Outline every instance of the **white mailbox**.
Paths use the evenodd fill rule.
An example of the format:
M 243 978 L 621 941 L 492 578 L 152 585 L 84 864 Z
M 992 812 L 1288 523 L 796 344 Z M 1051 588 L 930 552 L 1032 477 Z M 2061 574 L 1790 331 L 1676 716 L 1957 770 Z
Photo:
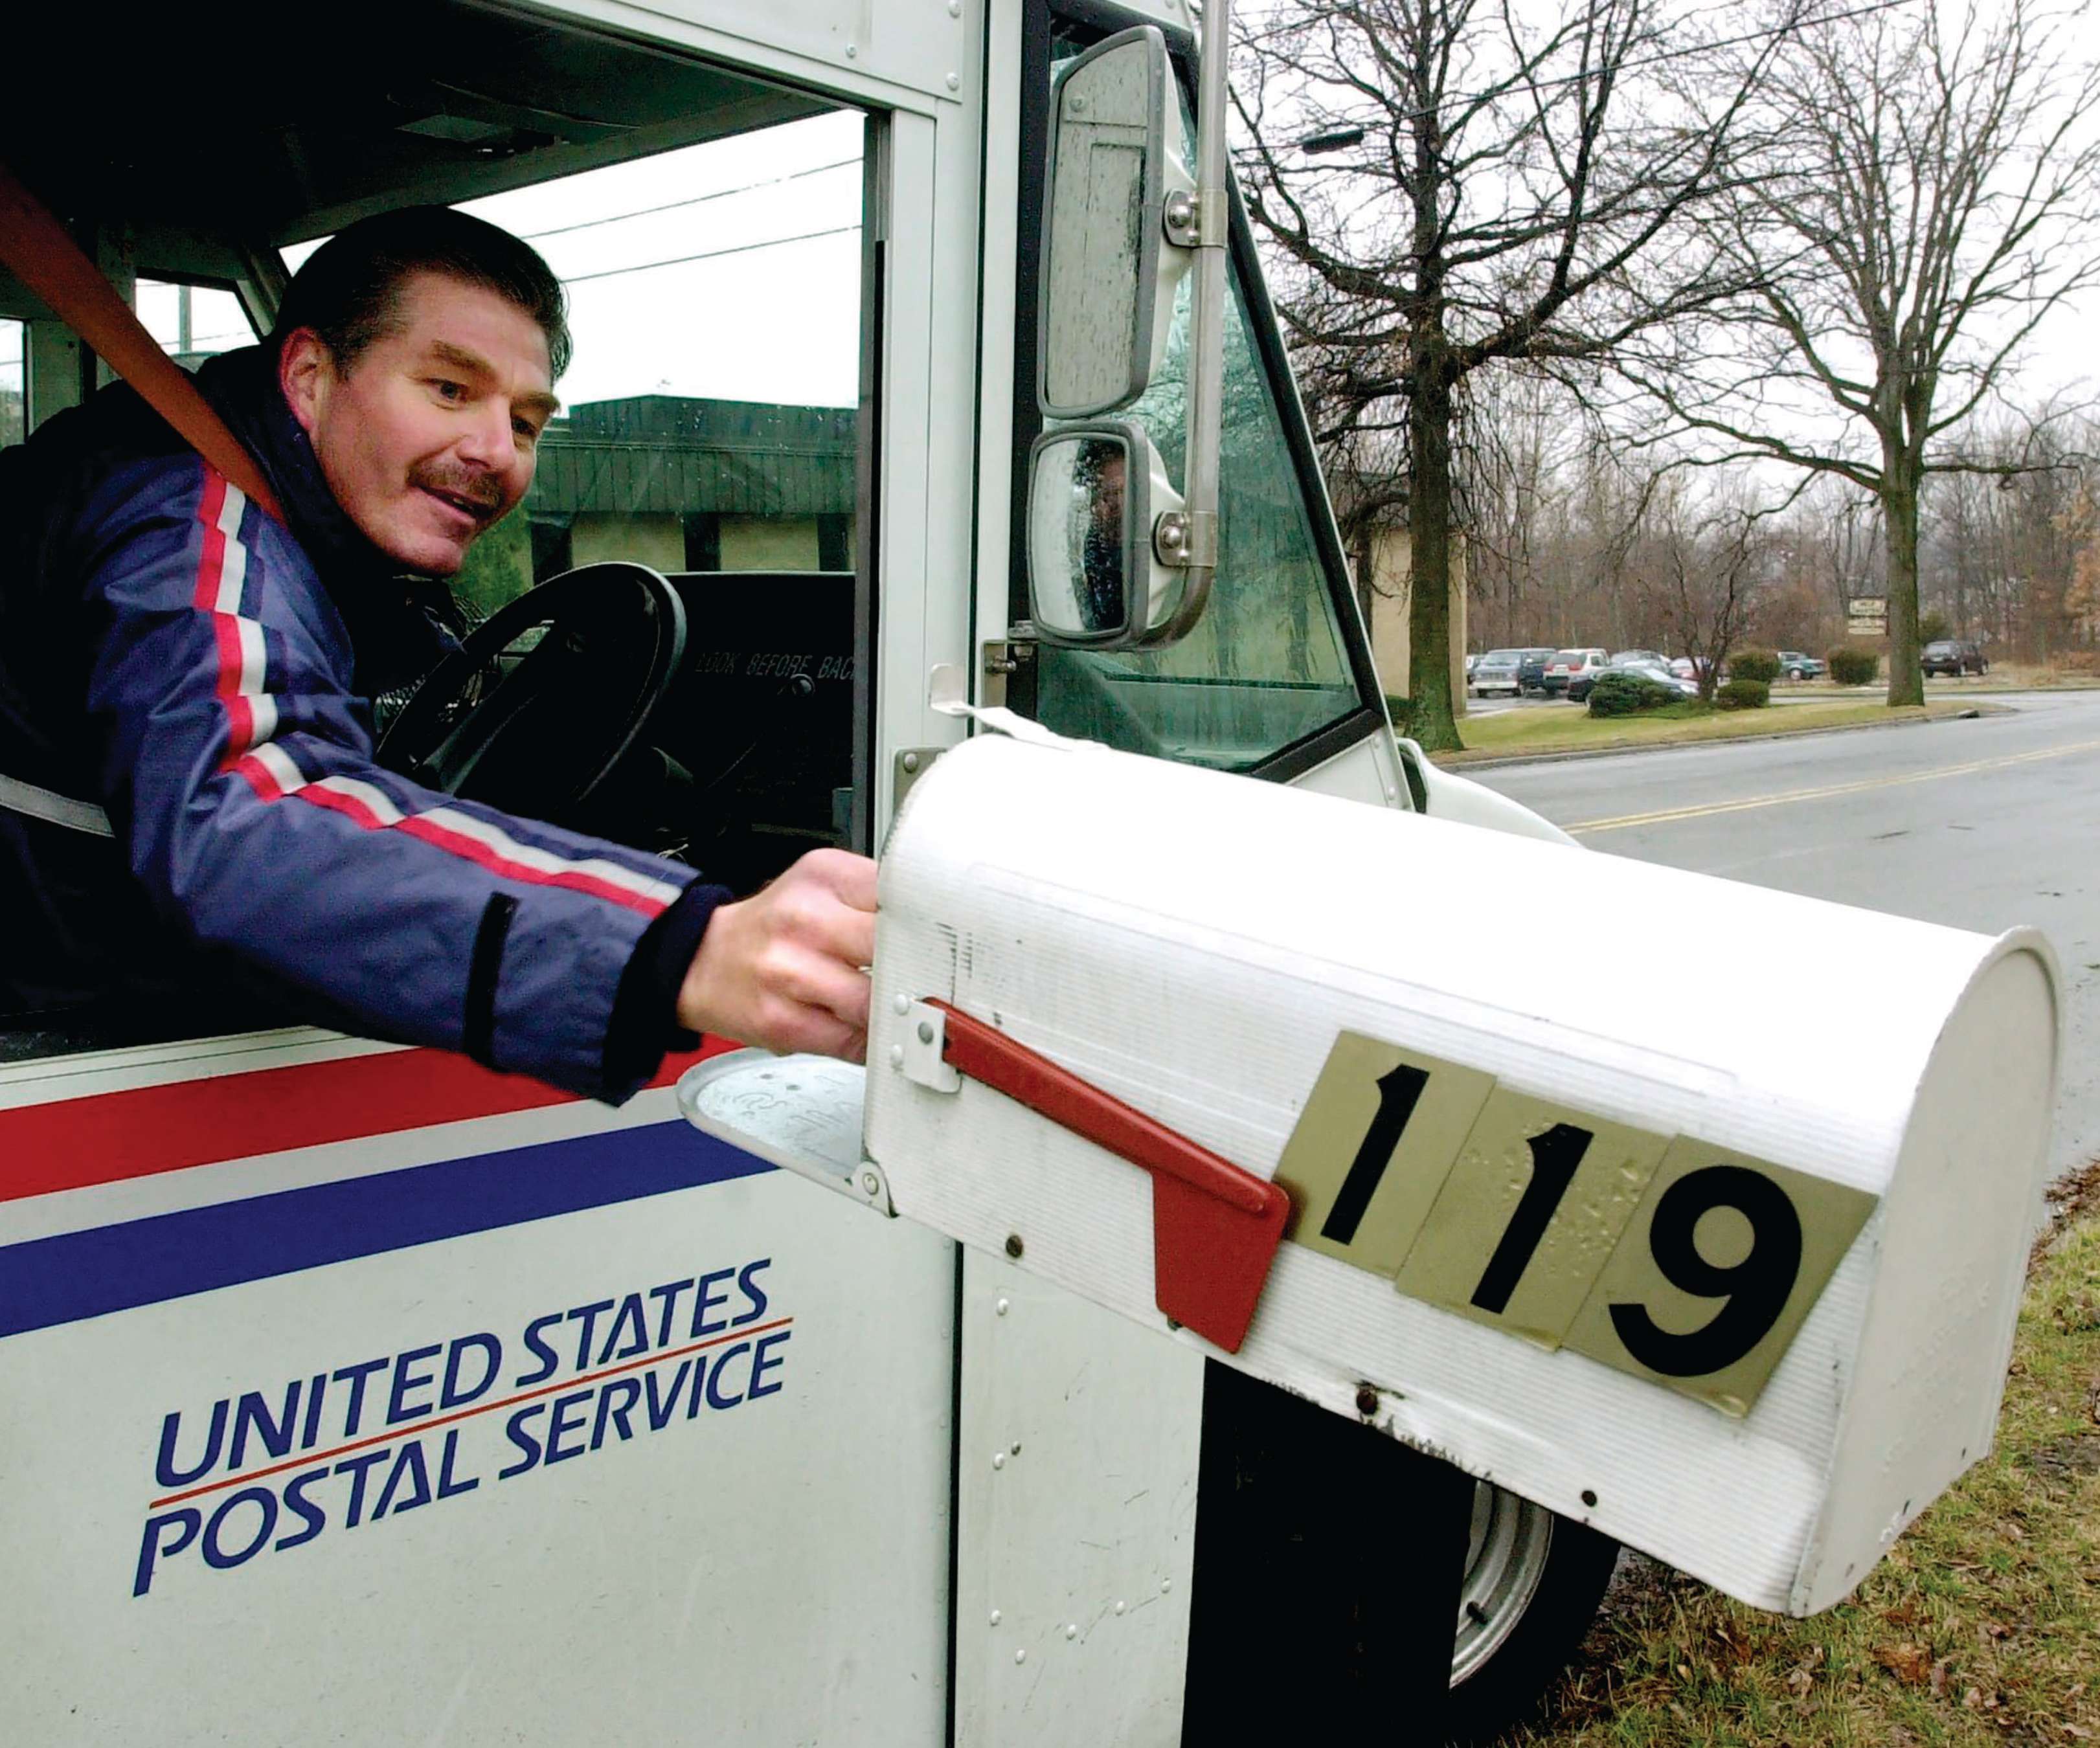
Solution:
M 772 1106 L 774 1156 L 1057 1283 L 1609 1534 L 1758 1607 L 1806 1614 L 1846 1596 L 1912 1518 L 1990 1446 L 2042 1181 L 2058 1046 L 2055 966 L 2033 931 L 1984 936 L 1081 746 L 980 737 L 945 755 L 912 790 L 885 852 L 865 1104 L 857 1070 L 769 1059 L 704 1064 L 683 1090 L 695 1120 L 748 1139 Z M 1615 971 L 1643 960 L 1726 966 L 1714 988 Z

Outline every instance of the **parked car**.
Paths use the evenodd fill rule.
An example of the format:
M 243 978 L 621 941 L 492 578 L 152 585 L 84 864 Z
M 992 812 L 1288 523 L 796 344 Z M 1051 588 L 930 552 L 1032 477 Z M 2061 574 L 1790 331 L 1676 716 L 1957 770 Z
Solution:
M 1567 685 L 1567 694 L 1571 702 L 1586 702 L 1597 680 L 1604 674 L 1617 672 L 1637 676 L 1666 687 L 1684 697 L 1696 697 L 1698 689 L 1695 682 L 1674 676 L 1668 666 L 1659 660 L 1615 658 L 1602 668 L 1574 676 Z
M 1667 669 L 1670 659 L 1661 652 L 1651 649 L 1633 649 L 1616 652 L 1610 659 L 1614 665 L 1624 663 L 1645 663 Z
M 1793 680 L 1807 680 L 1822 677 L 1827 673 L 1827 663 L 1803 652 L 1781 650 L 1777 652 L 1782 677 Z
M 1491 650 L 1478 657 L 1468 676 L 1468 691 L 1474 695 L 1482 697 L 1503 691 L 1513 698 L 1520 694 L 1519 670 L 1526 652 L 1515 649 Z
M 1529 647 L 1524 649 L 1519 670 L 1520 692 L 1524 694 L 1545 693 L 1544 675 L 1547 665 L 1557 652 L 1551 648 Z
M 1982 674 L 1988 671 L 1988 663 L 1976 641 L 1963 639 L 1941 639 L 1927 643 L 1921 652 L 1921 664 L 1924 675 L 1960 676 L 1970 673 Z
M 1706 669 L 1710 665 L 1706 658 L 1681 656 L 1672 659 L 1667 665 L 1670 673 L 1676 679 L 1692 681 L 1696 685 L 1702 678 Z
M 1592 675 L 1609 665 L 1608 652 L 1599 647 L 1565 649 L 1555 652 L 1546 665 L 1540 685 L 1547 696 L 1565 696 L 1571 684 L 1577 676 Z

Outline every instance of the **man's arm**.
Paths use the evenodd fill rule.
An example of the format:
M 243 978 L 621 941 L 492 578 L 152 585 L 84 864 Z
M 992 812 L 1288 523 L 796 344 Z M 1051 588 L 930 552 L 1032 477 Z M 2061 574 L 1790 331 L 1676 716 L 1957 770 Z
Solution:
M 692 892 L 690 869 L 425 790 L 373 764 L 368 730 L 349 691 L 349 654 L 341 622 L 295 544 L 218 476 L 188 459 L 146 469 L 102 493 L 85 567 L 98 639 L 89 700 L 104 749 L 105 799 L 135 873 L 170 922 L 265 975 L 307 1013 L 362 1032 L 452 1049 L 571 1090 L 617 1101 L 647 1078 L 682 1020 L 784 1042 L 764 1028 L 804 1005 L 781 982 L 795 975 L 775 952 L 756 973 L 743 960 L 779 939 L 811 940 L 802 923 L 765 927 L 770 916 L 805 919 L 819 911 L 794 873 L 744 907 L 717 888 Z M 697 938 L 708 998 L 673 1006 L 687 980 L 684 965 L 646 951 Z M 821 938 L 851 952 L 852 940 L 819 926 Z

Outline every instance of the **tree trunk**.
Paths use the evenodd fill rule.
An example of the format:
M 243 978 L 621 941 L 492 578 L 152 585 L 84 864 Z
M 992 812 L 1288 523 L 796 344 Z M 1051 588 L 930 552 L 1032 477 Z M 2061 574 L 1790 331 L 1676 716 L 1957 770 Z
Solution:
M 1886 702 L 1890 706 L 1921 705 L 1924 700 L 1918 632 L 1918 592 L 1919 488 L 1917 472 L 1901 455 L 1889 455 L 1885 460 L 1879 498 L 1884 521 L 1890 668 Z
M 1449 615 L 1452 498 L 1450 387 L 1440 372 L 1419 371 L 1410 406 L 1411 456 L 1409 503 L 1410 553 L 1409 698 L 1410 734 L 1427 751 L 1457 750 L 1462 746 L 1453 711 Z

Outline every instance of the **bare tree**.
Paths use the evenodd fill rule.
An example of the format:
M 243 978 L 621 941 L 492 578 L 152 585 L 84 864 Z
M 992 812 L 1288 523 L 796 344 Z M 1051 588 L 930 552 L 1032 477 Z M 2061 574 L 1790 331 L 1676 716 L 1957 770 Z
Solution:
M 1430 748 L 1458 746 L 1449 681 L 1454 480 L 1452 435 L 1463 385 L 1472 373 L 1501 360 L 1565 363 L 1608 354 L 1632 333 L 1720 297 L 1732 285 L 1729 261 L 1696 242 L 1661 257 L 1656 247 L 1727 173 L 1732 121 L 1775 39 L 1764 27 L 1733 86 L 1700 117 L 1665 95 L 1700 46 L 1688 20 L 1715 17 L 1711 7 L 1672 15 L 1654 0 L 1279 0 L 1243 42 L 1246 73 L 1234 86 L 1251 143 L 1239 156 L 1250 212 L 1286 265 L 1281 303 L 1328 457 L 1356 478 L 1385 479 L 1405 503 L 1411 553 L 1410 728 Z
M 1468 536 L 1469 620 L 1488 645 L 1534 645 L 1562 635 L 1546 599 L 1556 579 L 1568 490 L 1564 473 L 1570 447 L 1582 434 L 1580 420 L 1551 377 L 1518 369 L 1480 372 L 1468 386 L 1454 439 L 1454 482 L 1458 516 Z
M 1765 512 L 1744 502 L 1738 490 L 1725 491 L 1716 502 L 1693 500 L 1681 473 L 1669 479 L 1657 494 L 1652 514 L 1654 539 L 1667 579 L 1670 617 L 1678 640 L 1693 662 L 1701 699 L 1710 704 L 1723 663 L 1749 624 L 1769 576 L 1774 543 Z
M 1952 438 L 1998 389 L 2047 311 L 2100 278 L 2100 150 L 2091 130 L 2100 80 L 2073 55 L 2079 11 L 2046 11 L 2040 0 L 2006 0 L 1988 18 L 1974 8 L 1953 16 L 1930 0 L 1917 8 L 1860 7 L 1792 36 L 1738 134 L 1757 129 L 1762 163 L 1701 220 L 1702 235 L 1756 289 L 1629 371 L 1680 425 L 1728 440 L 1722 461 L 1758 456 L 1838 477 L 1873 495 L 1884 526 L 1892 705 L 1922 701 L 1917 633 L 1920 504 L 1932 473 L 1965 470 L 2005 476 L 2029 465 L 2023 456 L 1978 456 Z
M 1844 618 L 1853 599 L 1882 593 L 1886 584 L 1882 525 L 1876 500 L 1848 481 L 1833 474 L 1817 474 L 1798 502 L 1800 513 L 1791 530 L 1801 570 L 1826 600 L 1833 616 Z
M 1930 480 L 1921 509 L 1919 583 L 1921 619 L 1930 607 L 1943 610 L 1952 634 L 1984 638 L 1994 654 L 2044 661 L 2081 634 L 2067 601 L 2077 561 L 2075 504 L 2090 467 L 2091 432 L 2081 419 L 2049 416 L 2047 408 L 1977 423 L 1957 434 L 1957 447 L 1964 455 L 2004 465 L 1998 476 L 1964 472 Z

